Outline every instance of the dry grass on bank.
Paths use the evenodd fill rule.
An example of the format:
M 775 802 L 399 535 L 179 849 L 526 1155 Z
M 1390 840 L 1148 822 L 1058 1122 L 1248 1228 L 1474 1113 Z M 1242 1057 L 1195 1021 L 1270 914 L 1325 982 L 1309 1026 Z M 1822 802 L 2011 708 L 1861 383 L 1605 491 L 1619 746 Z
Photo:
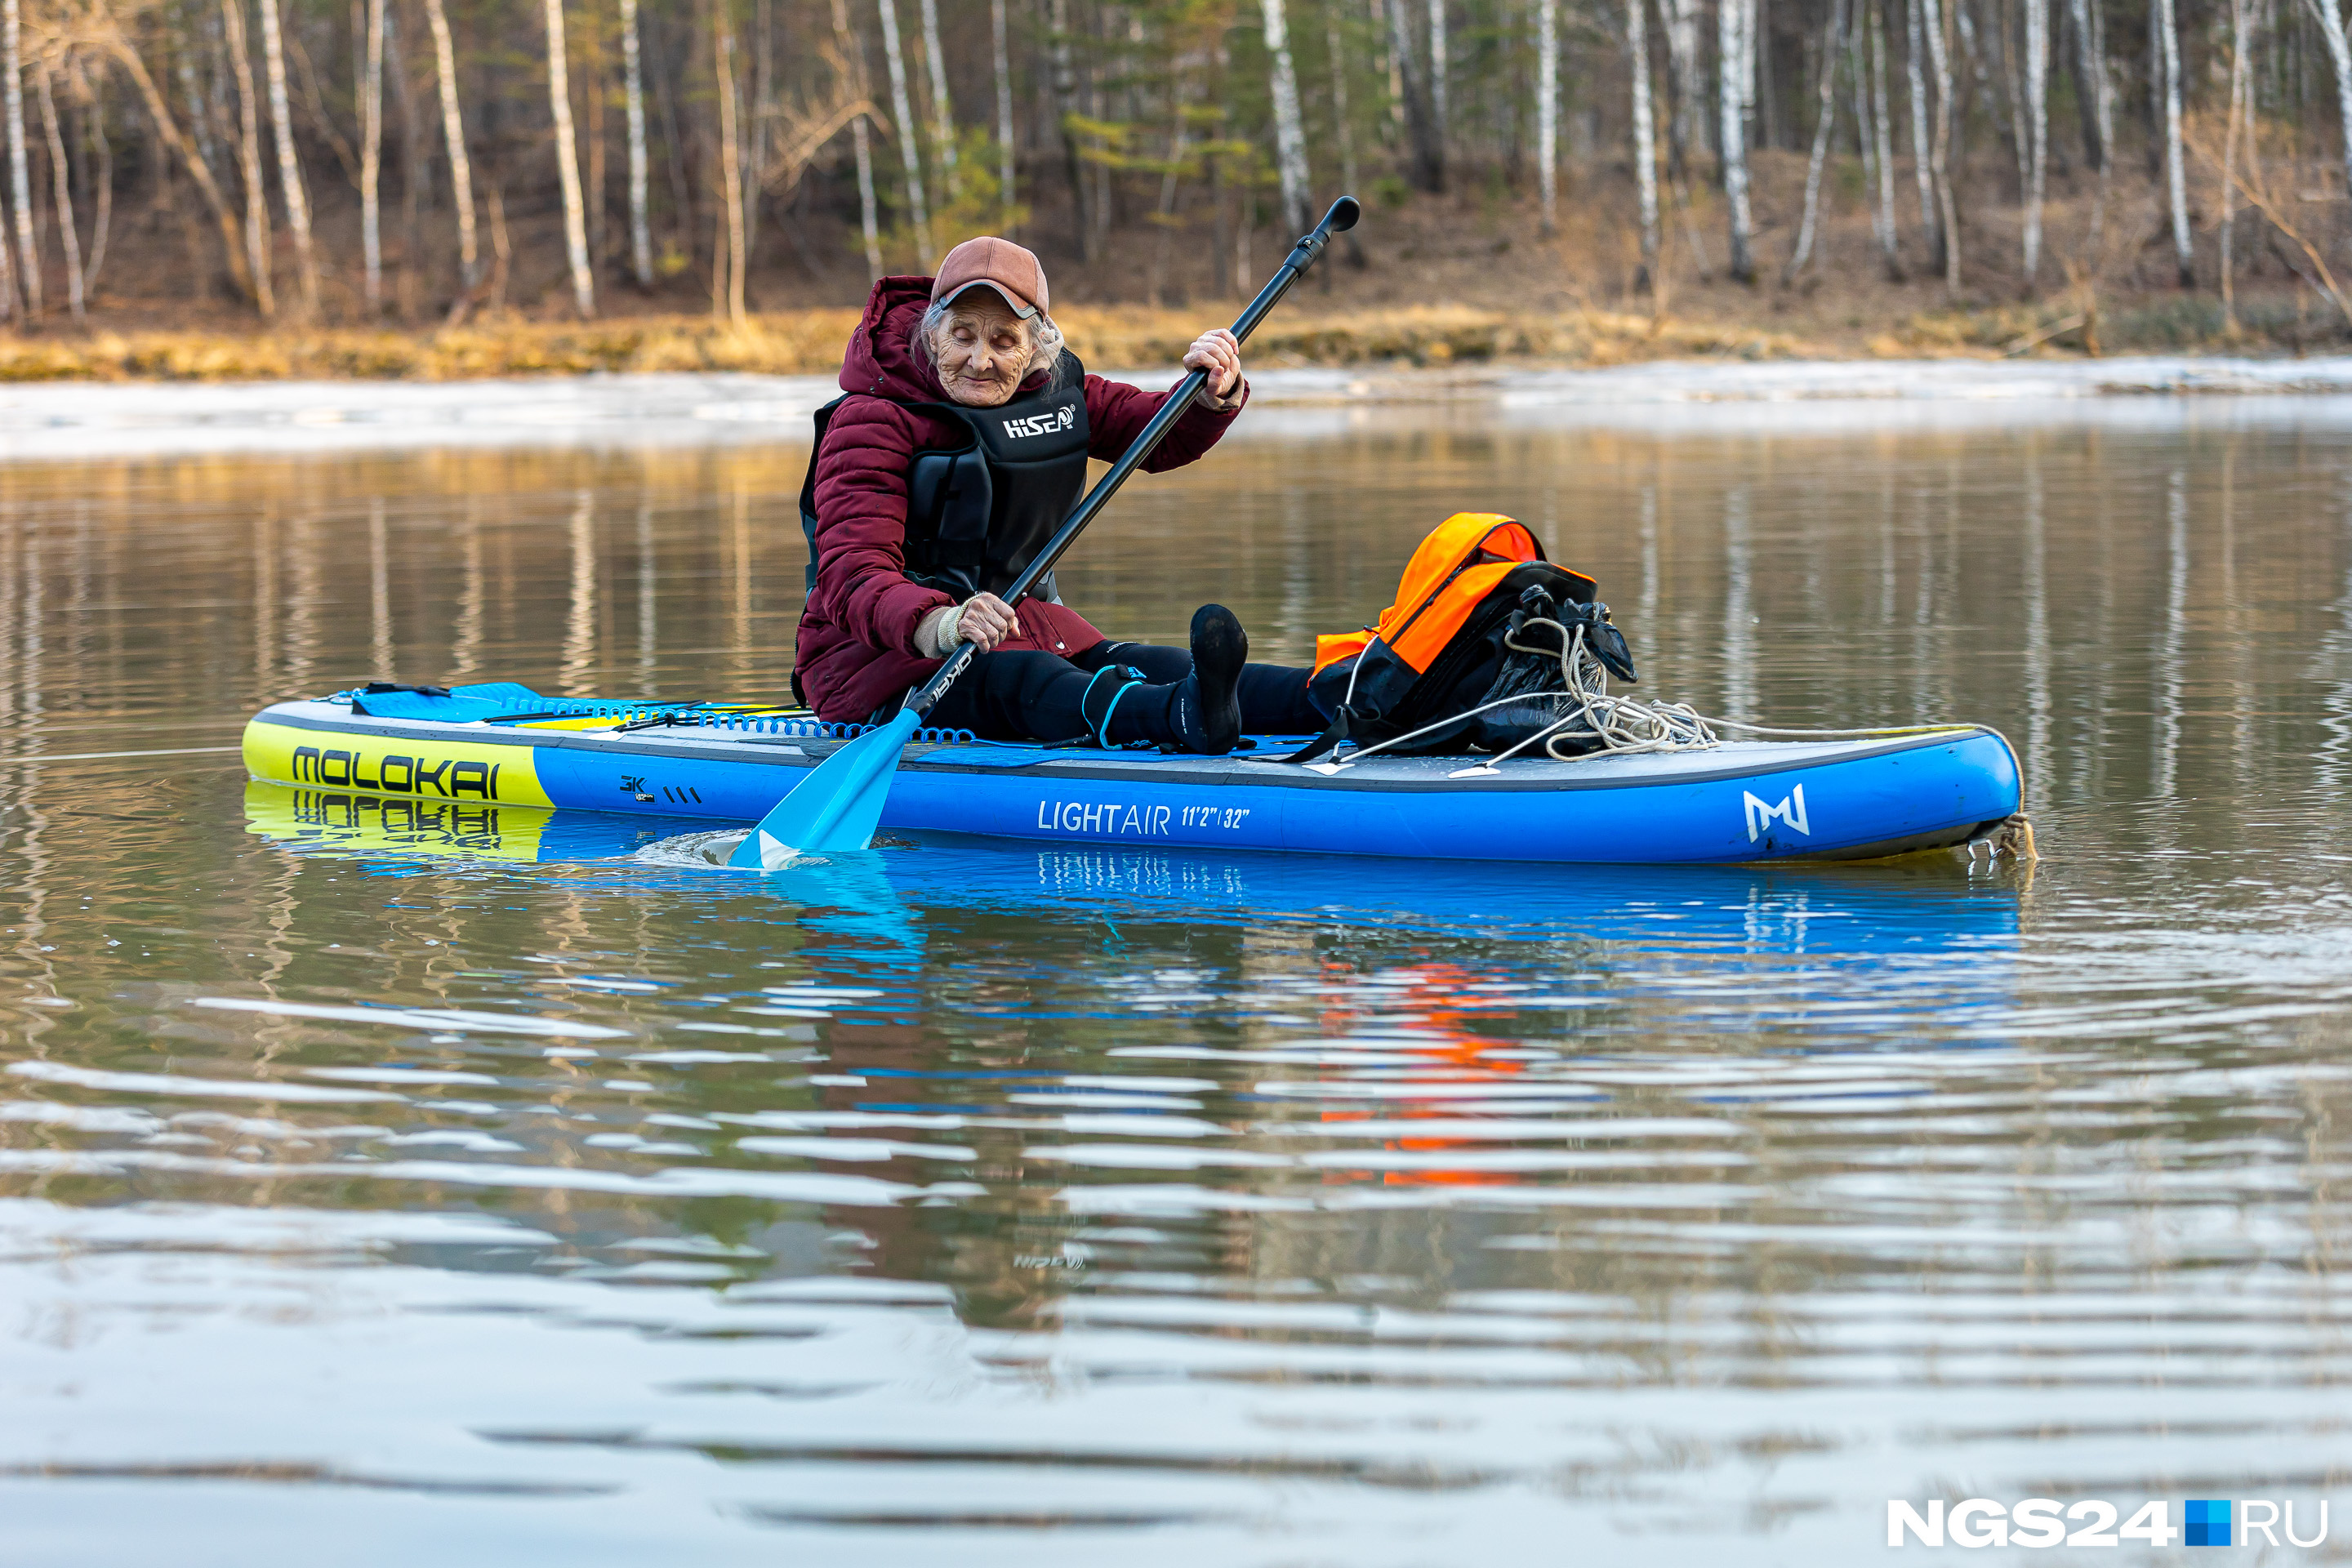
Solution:
M 699 317 L 638 317 L 605 324 L 514 321 L 440 331 L 95 332 L 78 338 L 0 339 L 0 381 L 235 381 L 304 379 L 450 380 L 591 373 L 745 373 L 832 375 L 857 312 L 816 310 L 761 314 L 740 330 Z M 1850 334 L 1811 334 L 1794 322 L 1771 328 L 1591 310 L 1539 315 L 1443 305 L 1293 316 L 1260 328 L 1248 351 L 1256 366 L 1453 365 L 1509 360 L 1598 366 L 1675 357 L 1817 358 L 1993 353 L 2060 320 L 2053 310 L 2011 310 L 1915 317 L 1895 331 L 1859 342 Z M 1202 326 L 1197 312 L 1118 307 L 1075 307 L 1059 316 L 1074 348 L 1091 367 L 1171 365 Z M 2053 347 L 2073 346 L 2080 332 L 2055 334 Z

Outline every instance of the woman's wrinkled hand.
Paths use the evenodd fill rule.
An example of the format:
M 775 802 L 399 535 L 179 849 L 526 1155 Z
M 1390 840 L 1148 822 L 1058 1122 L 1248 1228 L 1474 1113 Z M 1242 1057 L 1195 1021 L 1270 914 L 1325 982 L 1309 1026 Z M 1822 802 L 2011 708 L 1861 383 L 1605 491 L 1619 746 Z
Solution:
M 955 624 L 955 640 L 972 644 L 981 652 L 989 652 L 1011 637 L 1019 635 L 1021 629 L 1016 612 L 998 596 L 982 592 L 962 604 Z
M 1187 370 L 1207 370 L 1208 380 L 1198 398 L 1201 402 L 1219 408 L 1227 405 L 1242 379 L 1240 343 L 1229 329 L 1216 328 L 1197 338 L 1183 357 L 1182 364 Z

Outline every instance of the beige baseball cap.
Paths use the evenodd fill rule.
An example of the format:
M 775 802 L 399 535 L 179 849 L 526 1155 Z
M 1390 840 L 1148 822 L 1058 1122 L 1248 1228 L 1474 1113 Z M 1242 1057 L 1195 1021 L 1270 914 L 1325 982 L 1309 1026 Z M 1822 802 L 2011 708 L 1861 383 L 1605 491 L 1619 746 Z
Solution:
M 1019 317 L 1027 319 L 1049 309 L 1047 282 L 1040 261 L 1033 252 L 1000 237 L 980 237 L 955 246 L 940 263 L 930 298 L 934 304 L 950 300 L 973 287 L 987 286 L 998 292 Z

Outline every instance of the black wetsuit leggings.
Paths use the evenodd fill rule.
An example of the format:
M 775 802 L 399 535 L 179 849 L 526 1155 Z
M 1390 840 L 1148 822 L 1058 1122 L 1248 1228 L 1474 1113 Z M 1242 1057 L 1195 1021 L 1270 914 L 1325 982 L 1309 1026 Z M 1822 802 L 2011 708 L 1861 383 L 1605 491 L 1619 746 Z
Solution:
M 1145 684 L 1128 692 L 1111 711 L 1108 740 L 1176 742 L 1167 713 L 1170 691 L 1192 673 L 1192 655 L 1182 648 L 1108 640 L 1066 658 L 1041 650 L 1003 650 L 980 654 L 933 709 L 925 722 L 932 727 L 967 729 L 986 739 L 1060 742 L 1092 734 L 1113 694 L 1130 679 L 1106 668 L 1122 665 L 1139 671 Z M 1287 735 L 1319 733 L 1327 721 L 1307 700 L 1306 668 L 1254 663 L 1244 666 L 1236 690 L 1244 732 Z

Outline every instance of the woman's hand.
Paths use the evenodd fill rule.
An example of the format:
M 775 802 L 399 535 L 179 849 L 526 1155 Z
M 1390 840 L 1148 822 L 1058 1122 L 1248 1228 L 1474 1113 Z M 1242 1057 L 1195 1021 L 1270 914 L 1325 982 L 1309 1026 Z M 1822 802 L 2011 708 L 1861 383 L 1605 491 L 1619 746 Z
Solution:
M 961 605 L 955 626 L 956 641 L 971 643 L 979 652 L 989 652 L 1011 637 L 1019 635 L 1021 630 L 1016 612 L 997 595 L 984 593 L 974 595 Z
M 1201 369 L 1209 373 L 1207 381 L 1197 400 L 1211 407 L 1224 408 L 1242 380 L 1240 344 L 1230 330 L 1219 327 L 1202 335 L 1191 345 L 1181 363 L 1187 370 Z

